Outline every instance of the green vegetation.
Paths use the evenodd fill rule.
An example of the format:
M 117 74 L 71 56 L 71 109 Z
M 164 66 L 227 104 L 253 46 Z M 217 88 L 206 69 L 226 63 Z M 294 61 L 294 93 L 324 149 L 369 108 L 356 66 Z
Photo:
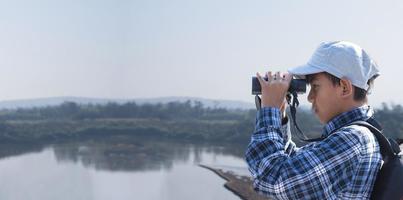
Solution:
M 158 104 L 154 105 L 148 104 L 142 105 L 138 105 L 134 103 L 128 103 L 120 105 L 115 103 L 109 103 L 105 105 L 81 105 L 71 102 L 66 102 L 59 106 L 38 108 L 10 110 L 4 110 L 0 111 L 0 141 L 5 142 L 60 141 L 60 140 L 89 138 L 100 137 L 108 137 L 114 135 L 118 135 L 128 137 L 148 137 L 193 140 L 205 140 L 221 142 L 223 141 L 232 142 L 241 142 L 249 140 L 249 135 L 253 128 L 253 119 L 254 111 L 246 111 L 204 108 L 200 102 L 192 102 L 188 101 L 183 103 L 177 102 L 173 102 L 166 104 Z
M 204 108 L 200 102 L 192 102 L 188 101 L 183 103 L 173 102 L 166 104 L 150 104 L 138 105 L 134 102 L 123 104 L 109 103 L 105 105 L 81 105 L 71 102 L 66 102 L 58 106 L 26 109 L 6 110 L 0 111 L 0 142 L 48 142 L 63 141 L 73 139 L 86 139 L 115 136 L 128 137 L 146 137 L 160 139 L 160 138 L 203 141 L 226 142 L 247 143 L 254 128 L 256 110 L 230 110 L 219 108 Z M 382 123 L 388 136 L 394 138 L 403 138 L 403 108 L 399 105 L 386 106 L 386 104 L 380 109 L 376 110 L 378 120 Z M 299 124 L 307 135 L 321 132 L 321 126 L 310 111 L 299 110 L 297 115 Z

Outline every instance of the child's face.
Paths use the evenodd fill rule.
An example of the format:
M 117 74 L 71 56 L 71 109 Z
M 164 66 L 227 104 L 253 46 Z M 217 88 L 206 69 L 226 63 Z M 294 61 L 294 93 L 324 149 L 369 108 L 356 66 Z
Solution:
M 312 79 L 310 83 L 311 88 L 308 96 L 308 100 L 312 105 L 312 110 L 317 116 L 321 123 L 327 123 L 333 118 L 341 113 L 341 108 L 337 90 L 339 89 L 340 85 L 334 85 L 328 77 L 323 73 L 317 73 L 319 74 L 314 74 Z

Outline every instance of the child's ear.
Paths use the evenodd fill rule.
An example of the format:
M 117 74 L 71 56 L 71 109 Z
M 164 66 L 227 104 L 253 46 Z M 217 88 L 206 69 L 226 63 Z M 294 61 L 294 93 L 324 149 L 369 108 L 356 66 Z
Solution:
M 347 79 L 344 78 L 340 79 L 340 81 L 341 93 L 342 97 L 348 97 L 352 95 L 353 95 L 353 87 L 352 82 Z

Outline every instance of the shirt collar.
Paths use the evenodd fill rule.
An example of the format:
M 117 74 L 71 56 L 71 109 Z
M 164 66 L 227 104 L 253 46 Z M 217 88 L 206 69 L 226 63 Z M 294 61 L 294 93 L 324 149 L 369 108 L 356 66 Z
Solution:
M 326 137 L 335 130 L 336 130 L 353 122 L 353 121 L 362 120 L 366 121 L 368 119 L 373 116 L 374 111 L 373 110 L 369 105 L 363 105 L 363 106 L 355 108 L 349 111 L 342 113 L 339 115 L 335 117 L 327 123 L 322 131 L 322 137 L 324 138 Z

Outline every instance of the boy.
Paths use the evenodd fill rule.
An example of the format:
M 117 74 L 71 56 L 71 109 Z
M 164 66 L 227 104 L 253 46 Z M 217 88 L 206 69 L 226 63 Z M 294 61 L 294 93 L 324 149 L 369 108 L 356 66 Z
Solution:
M 382 161 L 379 146 L 374 136 L 369 129 L 361 126 L 349 124 L 357 120 L 367 120 L 373 116 L 373 110 L 367 104 L 367 94 L 379 72 L 377 65 L 362 48 L 352 43 L 343 41 L 321 43 L 310 60 L 306 65 L 290 69 L 288 73 L 267 73 L 268 81 L 265 81 L 258 73 L 257 75 L 262 88 L 262 108 L 258 111 L 255 130 L 246 153 L 246 160 L 253 177 L 255 189 L 275 199 L 369 199 Z M 311 87 L 307 100 L 312 104 L 312 109 L 321 122 L 325 124 L 322 134 L 323 141 L 311 143 L 301 148 L 296 148 L 294 143 L 290 141 L 290 136 L 287 132 L 287 119 L 285 115 L 285 96 L 293 75 L 307 79 Z

